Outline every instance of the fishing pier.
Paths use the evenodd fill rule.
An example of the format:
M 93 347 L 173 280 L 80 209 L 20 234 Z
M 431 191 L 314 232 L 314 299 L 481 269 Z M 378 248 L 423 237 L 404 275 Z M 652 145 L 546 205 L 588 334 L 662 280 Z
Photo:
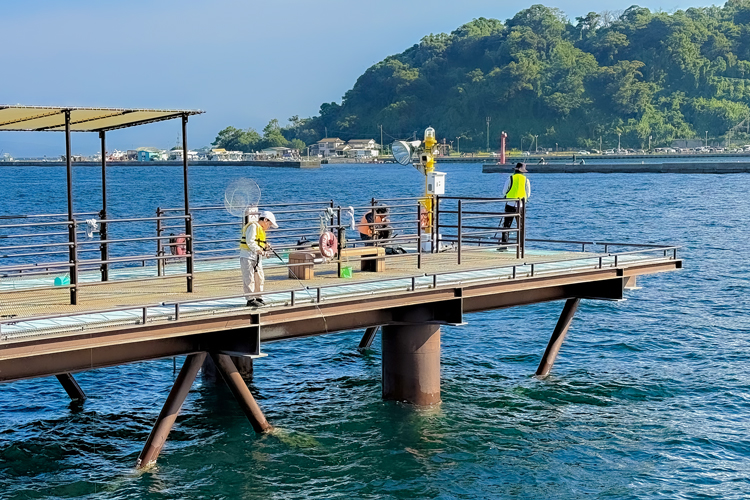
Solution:
M 638 276 L 681 269 L 676 246 L 626 242 L 546 240 L 527 238 L 527 216 L 522 207 L 517 214 L 505 215 L 503 198 L 437 196 L 426 218 L 419 198 L 372 199 L 351 208 L 330 200 L 293 203 L 260 203 L 259 208 L 276 213 L 279 229 L 269 231 L 269 239 L 280 258 L 265 259 L 265 307 L 247 307 L 237 256 L 240 230 L 245 221 L 216 206 L 190 206 L 188 194 L 189 168 L 184 162 L 184 206 L 150 208 L 152 215 L 114 218 L 107 211 L 106 165 L 102 165 L 102 210 L 93 214 L 74 211 L 71 166 L 68 160 L 68 213 L 0 214 L 0 383 L 55 375 L 72 399 L 84 400 L 86 395 L 73 376 L 77 372 L 155 359 L 185 356 L 185 361 L 138 460 L 139 468 L 154 464 L 201 367 L 211 359 L 257 433 L 271 429 L 240 372 L 255 359 L 262 370 L 265 343 L 354 330 L 363 331 L 359 349 L 368 349 L 378 332 L 382 339 L 382 394 L 385 399 L 423 405 L 440 403 L 440 326 L 470 323 L 471 313 L 552 301 L 563 301 L 562 313 L 546 347 L 540 344 L 539 378 L 550 373 L 581 300 L 623 300 L 626 289 L 634 288 Z M 69 153 L 71 129 L 77 122 L 83 131 L 99 132 L 103 147 L 106 130 L 148 122 L 133 110 L 97 110 L 110 123 L 97 128 L 97 117 L 77 118 L 75 109 L 0 108 L 0 129 L 13 126 L 3 112 L 13 109 L 16 119 L 51 119 L 44 129 L 64 131 Z M 360 216 L 387 208 L 388 224 L 371 224 L 378 232 L 366 247 L 355 228 Z M 338 235 L 334 257 L 325 259 L 311 243 L 325 230 Z M 192 111 L 150 116 L 154 119 L 181 118 L 184 147 L 187 151 L 187 120 Z M 498 224 L 506 215 L 516 220 L 512 229 L 498 229 Z M 39 130 L 17 124 L 13 130 Z

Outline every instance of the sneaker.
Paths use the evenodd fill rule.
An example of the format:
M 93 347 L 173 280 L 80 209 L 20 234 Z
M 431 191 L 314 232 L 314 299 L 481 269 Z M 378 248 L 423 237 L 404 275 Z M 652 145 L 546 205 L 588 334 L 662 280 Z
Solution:
M 264 306 L 265 304 L 265 303 L 262 297 L 256 297 L 254 300 L 258 303 L 260 304 L 258 305 Z
M 261 307 L 265 306 L 265 304 L 263 300 L 259 298 L 254 298 L 249 300 L 248 299 L 246 306 L 249 307 Z

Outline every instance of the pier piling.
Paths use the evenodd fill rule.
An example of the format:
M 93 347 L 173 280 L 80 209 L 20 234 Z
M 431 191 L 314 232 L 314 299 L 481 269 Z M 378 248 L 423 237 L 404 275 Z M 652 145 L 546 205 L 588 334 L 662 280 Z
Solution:
M 365 332 L 359 344 L 358 349 L 361 350 L 365 350 L 370 348 L 377 332 L 380 327 L 376 326 L 374 327 L 368 327 Z
M 152 430 L 138 458 L 136 466 L 142 469 L 154 464 L 169 434 L 184 401 L 206 356 L 205 352 L 188 355 L 182 367 Z
M 84 401 L 86 398 L 85 394 L 71 373 L 57 374 L 56 377 L 72 401 Z
M 546 377 L 549 373 L 555 361 L 568 330 L 571 324 L 581 299 L 579 298 L 572 298 L 567 300 L 546 349 L 538 368 L 536 372 L 536 376 L 542 378 Z
M 272 427 L 267 421 L 260 408 L 248 388 L 245 382 L 234 363 L 229 355 L 213 353 L 211 353 L 211 357 L 218 370 L 227 384 L 256 432 L 261 433 L 271 431 Z
M 440 326 L 435 324 L 412 324 L 410 325 L 387 325 L 382 328 L 382 371 L 383 399 L 401 401 L 417 405 L 427 405 L 440 403 Z

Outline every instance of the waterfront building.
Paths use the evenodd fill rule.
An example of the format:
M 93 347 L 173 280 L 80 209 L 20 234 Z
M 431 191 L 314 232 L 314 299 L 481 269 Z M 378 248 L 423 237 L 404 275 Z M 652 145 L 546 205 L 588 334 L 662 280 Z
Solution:
M 326 138 L 321 140 L 311 147 L 311 153 L 321 155 L 325 157 L 330 156 L 336 155 L 337 148 L 341 148 L 345 145 L 345 141 L 344 141 L 339 138 Z

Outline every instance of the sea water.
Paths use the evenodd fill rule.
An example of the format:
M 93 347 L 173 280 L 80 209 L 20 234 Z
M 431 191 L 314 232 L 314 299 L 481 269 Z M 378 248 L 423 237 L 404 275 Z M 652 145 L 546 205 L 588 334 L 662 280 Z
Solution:
M 176 376 L 171 359 L 96 370 L 75 375 L 88 397 L 83 405 L 72 404 L 54 377 L 0 385 L 0 498 L 178 499 L 183 498 L 557 498 L 747 498 L 750 494 L 750 306 L 750 274 L 747 266 L 750 175 L 589 174 L 534 175 L 532 167 L 528 237 L 681 244 L 685 270 L 639 278 L 640 290 L 628 291 L 623 302 L 583 301 L 550 377 L 541 381 L 532 376 L 563 306 L 560 302 L 466 315 L 466 326 L 442 328 L 442 404 L 430 409 L 381 401 L 379 341 L 366 354 L 356 351 L 361 331 L 263 345 L 268 357 L 256 362 L 251 389 L 276 432 L 256 435 L 225 386 L 196 381 L 155 467 L 143 473 L 133 466 Z M 334 199 L 344 205 L 365 205 L 371 197 L 419 196 L 424 180 L 407 166 L 362 164 L 303 170 L 240 167 L 191 167 L 190 192 L 192 205 L 220 205 L 224 187 L 236 177 L 257 179 L 265 202 Z M 156 207 L 181 206 L 182 169 L 170 167 L 134 168 L 114 166 L 107 172 L 110 217 L 152 216 Z M 0 168 L 0 214 L 65 212 L 64 168 L 56 167 Z M 505 176 L 481 173 L 481 164 L 446 164 L 448 195 L 498 196 Z M 99 169 L 76 167 L 74 172 L 76 211 L 100 209 Z

